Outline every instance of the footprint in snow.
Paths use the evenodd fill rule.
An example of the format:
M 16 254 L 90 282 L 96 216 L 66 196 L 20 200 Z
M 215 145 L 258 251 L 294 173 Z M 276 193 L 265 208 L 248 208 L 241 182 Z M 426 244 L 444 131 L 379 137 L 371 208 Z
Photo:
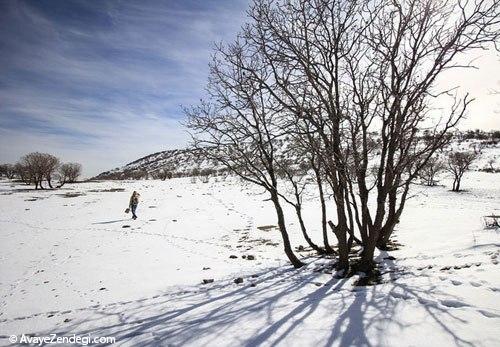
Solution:
M 488 318 L 500 318 L 500 315 L 484 310 L 478 310 L 481 314 Z
M 445 306 L 455 308 L 465 307 L 469 306 L 471 306 L 467 304 L 458 300 L 450 299 L 444 299 L 446 300 L 441 300 L 440 303 Z
M 430 306 L 435 306 L 438 304 L 434 301 L 429 299 L 422 298 L 418 298 L 418 302 L 423 305 Z
M 462 283 L 461 281 L 455 280 L 451 280 L 451 283 L 456 286 L 461 285 Z
M 482 284 L 477 282 L 471 281 L 470 280 L 470 285 L 472 285 L 474 287 L 481 287 L 482 285 Z
M 389 294 L 391 295 L 391 296 L 397 299 L 409 299 L 410 297 L 410 295 L 406 293 L 403 293 L 393 292 Z

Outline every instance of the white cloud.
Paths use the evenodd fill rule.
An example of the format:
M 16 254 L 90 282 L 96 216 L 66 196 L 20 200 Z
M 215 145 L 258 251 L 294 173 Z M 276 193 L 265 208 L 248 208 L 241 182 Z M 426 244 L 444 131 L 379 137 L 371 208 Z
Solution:
M 8 3 L 9 11 L 0 33 L 0 43 L 9 49 L 0 57 L 0 117 L 1 146 L 0 161 L 14 162 L 20 155 L 34 150 L 50 152 L 60 156 L 65 160 L 78 161 L 83 164 L 86 175 L 90 176 L 162 149 L 186 146 L 188 137 L 179 122 L 183 116 L 179 106 L 197 101 L 203 94 L 212 42 L 233 37 L 243 20 L 246 1 L 217 2 L 198 8 L 172 6 L 163 2 L 85 2 L 88 11 L 94 11 L 107 20 L 102 23 L 80 23 L 55 17 L 30 3 Z

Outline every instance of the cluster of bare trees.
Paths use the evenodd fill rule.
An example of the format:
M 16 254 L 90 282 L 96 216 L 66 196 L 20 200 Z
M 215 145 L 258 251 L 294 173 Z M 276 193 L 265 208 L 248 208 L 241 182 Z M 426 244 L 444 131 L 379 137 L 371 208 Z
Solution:
M 61 163 L 60 159 L 50 154 L 46 153 L 33 152 L 22 156 L 18 162 L 14 165 L 10 164 L 5 164 L 0 166 L 1 171 L 7 178 L 18 178 L 25 183 L 29 185 L 34 184 L 35 188 L 45 189 L 43 184 L 45 181 L 50 188 L 60 188 L 66 183 L 74 183 L 81 174 L 82 168 L 81 164 L 77 163 Z M 58 182 L 54 186 L 54 181 Z
M 437 156 L 435 156 L 429 159 L 427 163 L 420 171 L 419 176 L 428 186 L 436 186 L 436 178 L 441 172 L 446 172 L 452 176 L 453 180 L 452 187 L 452 191 L 460 192 L 460 187 L 463 176 L 470 168 L 471 164 L 479 157 L 481 151 L 475 150 L 463 151 L 450 151 L 445 158 Z
M 167 179 L 169 179 L 173 178 L 173 175 L 171 170 L 167 169 L 161 169 L 154 172 L 150 175 L 155 179 L 160 179 L 164 181 Z
M 195 148 L 202 150 L 215 147 L 218 151 L 204 151 L 206 156 L 219 162 L 234 174 L 265 189 L 275 207 L 285 252 L 295 268 L 303 265 L 291 247 L 282 207 L 282 200 L 294 205 L 300 222 L 301 198 L 306 172 L 317 186 L 323 212 L 324 252 L 331 251 L 327 238 L 327 224 L 337 239 L 338 255 L 337 269 L 346 273 L 350 266 L 351 246 L 358 241 L 362 249 L 356 269 L 366 271 L 373 269 L 374 248 L 386 249 L 391 235 L 403 212 L 411 184 L 438 151 L 448 144 L 451 132 L 464 115 L 471 98 L 437 87 L 436 78 L 445 71 L 464 66 L 455 63 L 457 56 L 473 49 L 482 49 L 499 40 L 500 1 L 466 0 L 255 0 L 248 12 L 250 19 L 233 43 L 217 45 L 211 64 L 208 88 L 209 98 L 186 110 Z M 452 105 L 446 114 L 434 115 L 430 106 L 438 98 L 447 98 L 451 95 Z M 324 198 L 327 189 L 335 202 L 327 207 Z M 275 143 L 285 139 L 293 145 L 278 147 Z M 424 129 L 432 136 L 421 136 Z

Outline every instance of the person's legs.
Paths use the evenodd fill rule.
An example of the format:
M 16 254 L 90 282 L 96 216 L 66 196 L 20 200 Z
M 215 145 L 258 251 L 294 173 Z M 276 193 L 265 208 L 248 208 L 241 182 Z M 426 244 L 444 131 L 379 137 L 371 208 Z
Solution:
M 133 205 L 131 206 L 132 218 L 135 219 L 137 218 L 135 211 L 136 212 L 137 205 Z

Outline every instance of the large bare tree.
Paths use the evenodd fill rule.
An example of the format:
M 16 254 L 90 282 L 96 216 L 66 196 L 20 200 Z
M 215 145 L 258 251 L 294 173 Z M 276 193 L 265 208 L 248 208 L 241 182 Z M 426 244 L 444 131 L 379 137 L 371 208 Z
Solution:
M 440 90 L 436 83 L 436 78 L 446 70 L 464 67 L 455 63 L 459 55 L 474 49 L 482 49 L 499 39 L 499 1 L 446 1 L 424 0 L 389 1 L 256 1 L 250 12 L 255 24 L 246 28 L 245 36 L 248 41 L 257 46 L 274 73 L 272 82 L 262 81 L 283 107 L 300 118 L 319 135 L 320 145 L 312 147 L 310 151 L 317 151 L 325 168 L 326 177 L 333 190 L 337 220 L 332 224 L 339 243 L 339 269 L 348 268 L 348 237 L 356 230 L 360 233 L 364 247 L 360 269 L 372 269 L 374 247 L 385 248 L 392 232 L 403 211 L 411 184 L 436 151 L 444 147 L 450 139 L 448 134 L 462 118 L 471 99 L 455 95 L 449 112 L 438 117 L 433 116 L 431 106 L 437 98 L 447 98 L 451 90 Z M 432 141 L 419 135 L 425 129 L 431 129 Z
M 271 182 L 271 192 L 277 185 L 273 156 L 272 140 L 289 134 L 299 143 L 309 144 L 308 151 L 316 159 L 312 169 L 320 167 L 320 180 L 328 183 L 333 199 L 331 228 L 337 238 L 339 259 L 337 269 L 347 273 L 352 242 L 359 233 L 363 247 L 358 270 L 372 270 L 375 247 L 386 249 L 391 235 L 403 212 L 411 185 L 432 157 L 450 141 L 449 133 L 465 114 L 471 99 L 468 95 L 459 95 L 453 90 L 440 89 L 437 78 L 446 70 L 470 67 L 455 63 L 460 55 L 476 49 L 485 49 L 499 41 L 500 0 L 337 0 L 255 0 L 248 13 L 251 20 L 242 30 L 235 44 L 212 65 L 211 83 L 217 78 L 217 93 L 211 95 L 218 105 L 210 118 L 225 126 L 224 136 L 232 138 L 230 148 L 243 147 L 239 154 L 245 157 L 244 162 L 262 164 Z M 438 115 L 431 106 L 448 98 L 451 106 L 447 112 Z M 261 185 L 250 172 L 245 178 Z M 214 144 L 221 148 L 220 133 Z M 211 127 L 195 123 L 198 130 Z M 242 117 L 239 125 L 232 121 L 235 117 Z M 220 69 L 229 63 L 231 69 Z M 238 103 L 231 99 L 236 94 Z M 421 136 L 425 129 L 428 136 Z

